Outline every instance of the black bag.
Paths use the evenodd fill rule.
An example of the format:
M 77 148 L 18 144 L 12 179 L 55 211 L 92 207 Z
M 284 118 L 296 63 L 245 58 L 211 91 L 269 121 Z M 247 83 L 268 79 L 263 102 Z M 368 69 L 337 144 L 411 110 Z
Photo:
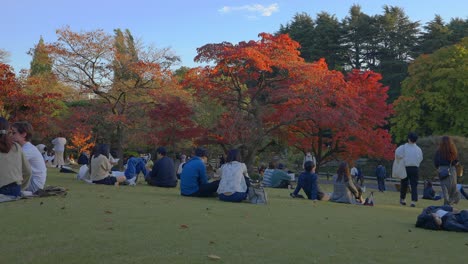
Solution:
M 451 174 L 451 166 L 440 166 L 438 169 L 438 175 L 440 180 L 442 180 L 448 178 Z

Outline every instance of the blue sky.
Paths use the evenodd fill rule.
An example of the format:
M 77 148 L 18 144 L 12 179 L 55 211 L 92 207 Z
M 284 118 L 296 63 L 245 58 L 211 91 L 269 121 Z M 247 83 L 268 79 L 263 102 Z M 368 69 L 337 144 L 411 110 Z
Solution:
M 383 5 L 399 6 L 403 8 L 412 21 L 419 21 L 425 23 L 433 19 L 435 14 L 441 15 L 447 23 L 453 17 L 468 18 L 468 1 L 458 0 L 408 0 L 404 1 L 358 0 L 203 0 L 196 1 L 188 0 L 134 0 L 130 1 L 116 0 L 81 0 L 77 1 L 57 0 L 1 0 L 2 25 L 0 29 L 0 48 L 11 53 L 9 63 L 18 71 L 23 68 L 29 68 L 31 57 L 25 53 L 35 46 L 41 35 L 47 43 L 56 41 L 55 30 L 68 25 L 74 31 L 86 31 L 101 29 L 112 34 L 114 28 L 129 29 L 135 38 L 140 40 L 147 45 L 153 45 L 159 48 L 170 47 L 182 60 L 181 65 L 190 67 L 197 66 L 193 61 L 197 48 L 209 43 L 229 42 L 234 43 L 241 41 L 256 40 L 260 32 L 275 33 L 281 25 L 288 23 L 296 13 L 306 12 L 314 18 L 316 14 L 323 11 L 333 14 L 340 20 L 344 18 L 353 4 L 361 5 L 363 12 L 369 15 L 381 14 Z

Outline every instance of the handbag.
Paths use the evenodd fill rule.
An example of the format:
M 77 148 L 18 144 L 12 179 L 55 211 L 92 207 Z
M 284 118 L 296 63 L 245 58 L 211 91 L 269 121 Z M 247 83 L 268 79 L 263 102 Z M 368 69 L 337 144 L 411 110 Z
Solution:
M 392 178 L 405 179 L 407 176 L 406 169 L 403 159 L 400 159 L 396 158 L 393 163 L 392 170 Z
M 267 204 L 267 199 L 268 201 L 267 194 L 264 188 L 260 186 L 256 186 L 252 184 L 251 184 L 248 191 L 248 198 L 251 204 Z
M 438 175 L 440 180 L 442 180 L 448 178 L 451 174 L 451 165 L 449 166 L 439 166 L 438 171 Z

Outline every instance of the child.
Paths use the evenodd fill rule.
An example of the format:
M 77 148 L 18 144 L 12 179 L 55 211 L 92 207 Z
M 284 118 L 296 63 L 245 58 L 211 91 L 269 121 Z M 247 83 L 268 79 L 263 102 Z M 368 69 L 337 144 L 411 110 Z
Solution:
M 426 180 L 424 184 L 423 197 L 422 197 L 423 199 L 434 200 L 440 200 L 441 198 L 441 196 L 440 195 L 436 195 L 435 191 L 434 191 L 432 182 L 430 180 Z

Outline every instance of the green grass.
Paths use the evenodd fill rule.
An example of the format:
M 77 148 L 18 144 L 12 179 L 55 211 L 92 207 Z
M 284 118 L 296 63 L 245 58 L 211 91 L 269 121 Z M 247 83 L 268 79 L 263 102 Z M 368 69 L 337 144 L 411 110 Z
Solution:
M 151 187 L 144 184 L 120 187 L 91 185 L 76 181 L 73 174 L 61 174 L 54 168 L 49 168 L 48 184 L 66 187 L 70 190 L 66 197 L 35 198 L 0 204 L 1 227 L 0 263 L 87 263 L 205 263 L 209 262 L 228 263 L 447 263 L 465 263 L 468 249 L 468 237 L 466 233 L 422 230 L 414 227 L 416 217 L 424 206 L 431 205 L 430 201 L 420 200 L 417 208 L 403 207 L 397 204 L 398 194 L 393 192 L 375 193 L 377 206 L 371 207 L 347 205 L 328 202 L 315 202 L 290 198 L 288 190 L 267 189 L 270 203 L 265 206 L 246 203 L 237 204 L 222 202 L 216 199 L 189 198 L 179 196 L 179 188 L 167 189 Z M 468 208 L 468 201 L 463 199 L 457 208 Z M 219 256 L 220 260 L 210 260 L 209 255 Z M 332 185 L 321 186 L 327 191 L 331 191 Z

